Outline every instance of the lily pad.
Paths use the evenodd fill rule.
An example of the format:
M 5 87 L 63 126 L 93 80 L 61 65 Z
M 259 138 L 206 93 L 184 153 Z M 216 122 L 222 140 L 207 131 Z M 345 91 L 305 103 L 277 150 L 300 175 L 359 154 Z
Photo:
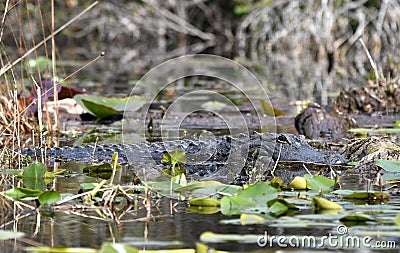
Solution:
M 400 229 L 400 215 L 397 215 L 395 218 L 395 223 Z
M 209 101 L 204 103 L 200 106 L 204 109 L 210 111 L 220 111 L 224 109 L 227 105 L 224 103 L 217 101 Z
M 256 243 L 259 237 L 259 235 L 253 235 L 249 234 L 245 235 L 233 234 L 218 234 L 211 232 L 205 232 L 200 235 L 200 241 L 204 242 L 213 243 L 224 243 L 228 242 L 230 243 L 234 242 L 239 243 Z
M 303 190 L 307 189 L 307 182 L 305 178 L 297 176 L 284 188 L 287 189 Z
M 375 161 L 376 165 L 377 165 L 382 168 L 386 171 L 391 172 L 400 172 L 400 161 L 388 160 L 383 160 L 379 159 Z
M 25 168 L 22 174 L 23 179 L 24 178 L 39 179 L 43 179 L 47 170 L 47 167 L 43 164 L 37 161 L 34 162 Z
M 335 180 L 330 179 L 322 176 L 312 176 L 308 174 L 307 173 L 304 177 L 307 183 L 307 189 L 309 189 L 315 191 L 320 191 L 324 192 L 329 191 L 332 189 L 335 184 Z
M 193 206 L 203 206 L 212 207 L 216 207 L 220 206 L 220 201 L 216 199 L 212 198 L 196 198 L 189 201 L 189 204 Z
M 334 209 L 342 209 L 344 208 L 340 205 L 336 203 L 326 199 L 319 197 L 313 197 L 312 202 L 312 206 L 314 210 Z
M 263 217 L 259 215 L 253 214 L 241 214 L 240 219 L 242 225 L 256 224 L 264 222 L 266 219 Z
M 108 117 L 114 115 L 122 114 L 124 111 L 128 111 L 133 112 L 138 110 L 145 104 L 145 99 L 139 96 L 134 96 L 122 98 L 109 98 L 98 96 L 87 95 L 83 94 L 78 94 L 80 95 L 73 96 L 77 103 L 90 113 L 100 119 Z
M 259 100 L 261 108 L 261 112 L 264 116 L 265 115 L 272 117 L 284 116 L 285 114 L 285 113 L 272 105 L 268 102 L 262 99 Z
M 188 211 L 201 214 L 214 214 L 220 211 L 219 207 L 209 206 L 189 206 L 187 209 Z
M 61 199 L 60 193 L 59 193 L 56 191 L 45 191 L 47 192 L 43 192 L 40 196 L 39 194 L 38 199 L 41 205 L 43 206 L 47 206 L 47 207 L 52 205 L 54 203 Z
M 385 199 L 389 198 L 389 194 L 384 192 L 383 193 L 379 192 L 368 192 L 364 191 L 366 192 L 355 192 L 344 196 L 345 199 L 360 199 L 364 200 L 371 199 L 378 199 L 382 198 Z
M 63 247 L 48 247 L 45 246 L 41 247 L 28 247 L 23 250 L 25 250 L 29 252 L 52 253 L 98 253 L 98 250 L 89 248 L 83 248 Z
M 23 237 L 24 235 L 24 233 L 23 232 L 19 232 L 4 230 L 0 230 L 0 241 L 3 240 L 7 240 L 17 238 Z
M 21 199 L 28 197 L 38 197 L 43 191 L 38 190 L 34 190 L 26 188 L 14 188 L 10 189 L 1 193 L 2 194 L 4 194 L 10 197 L 18 200 Z

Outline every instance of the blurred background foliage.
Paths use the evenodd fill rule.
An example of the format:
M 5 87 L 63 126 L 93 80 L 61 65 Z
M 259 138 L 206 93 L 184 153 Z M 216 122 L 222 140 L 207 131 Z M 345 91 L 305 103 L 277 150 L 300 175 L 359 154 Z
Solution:
M 340 88 L 358 87 L 366 84 L 372 68 L 358 38 L 363 39 L 382 75 L 389 79 L 397 76 L 400 60 L 400 2 L 393 0 L 374 1 L 292 0 L 150 0 L 145 1 L 112 0 L 100 1 L 98 5 L 56 36 L 58 75 L 63 78 L 104 51 L 107 55 L 77 74 L 70 82 L 82 86 L 88 82 L 111 83 L 126 83 L 139 77 L 152 67 L 168 59 L 186 54 L 207 53 L 224 56 L 235 60 L 252 69 L 275 95 L 284 95 L 291 100 L 312 98 L 323 99 L 323 94 L 336 91 Z M 1 41 L 2 67 L 19 57 L 51 33 L 50 1 L 36 0 L 10 0 L 6 17 L 2 27 L 3 36 Z M 92 2 L 82 0 L 55 0 L 55 28 L 60 27 Z M 30 82 L 29 73 L 39 79 L 50 78 L 51 70 L 39 77 L 36 68 L 27 71 L 14 71 L 15 78 Z M 42 56 L 50 58 L 51 46 L 48 42 L 26 58 L 25 62 Z M 2 1 L 1 10 L 5 14 L 6 1 Z

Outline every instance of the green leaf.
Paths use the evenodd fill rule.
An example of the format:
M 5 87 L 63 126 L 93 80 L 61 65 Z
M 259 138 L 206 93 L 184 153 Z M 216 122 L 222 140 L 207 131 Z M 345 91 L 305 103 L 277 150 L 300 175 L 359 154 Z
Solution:
M 44 179 L 27 178 L 23 178 L 22 181 L 25 187 L 30 189 L 35 190 L 44 191 L 46 188 L 46 183 Z
M 23 237 L 24 235 L 24 233 L 22 232 L 9 231 L 5 230 L 0 230 L 0 241 L 3 240 L 7 240 L 17 238 Z
M 87 191 L 94 189 L 98 184 L 99 183 L 81 183 L 80 186 L 81 188 L 84 192 Z
M 52 205 L 54 203 L 61 199 L 60 193 L 59 193 L 56 191 L 47 191 L 45 192 L 44 192 L 40 195 L 39 195 L 38 199 L 40 203 L 42 206 L 46 206 L 48 207 Z
M 369 221 L 376 221 L 373 218 L 368 215 L 362 214 L 357 214 L 353 215 L 348 215 L 344 216 L 339 219 L 341 222 L 350 221 L 360 222 Z
M 384 193 L 376 192 L 369 192 L 363 191 L 365 192 L 355 192 L 344 196 L 345 199 L 361 199 L 365 200 L 370 199 L 377 199 L 381 198 L 385 199 L 389 198 L 389 194 L 382 192 Z
M 259 100 L 261 108 L 261 112 L 264 116 L 265 115 L 272 117 L 284 116 L 285 114 L 284 112 L 271 105 L 270 103 L 262 99 Z
M 12 198 L 19 200 L 23 198 L 30 197 L 38 197 L 43 191 L 36 190 L 32 190 L 27 188 L 13 188 L 6 191 L 0 193 L 3 194 L 4 194 Z
M 23 249 L 30 252 L 47 253 L 98 253 L 98 250 L 89 248 L 82 248 L 62 247 L 48 247 L 45 246 L 41 247 L 28 247 Z
M 220 203 L 221 213 L 225 215 L 231 215 L 238 214 L 242 213 L 242 210 L 255 206 L 255 202 L 248 199 L 244 197 L 236 196 L 225 196 L 221 199 Z
M 244 225 L 256 224 L 264 222 L 266 219 L 263 217 L 259 215 L 253 214 L 241 214 L 240 219 L 241 224 Z
M 320 197 L 313 197 L 312 200 L 312 206 L 314 210 L 334 209 L 342 209 L 344 208 L 340 205 L 336 203 Z
M 176 150 L 169 152 L 165 153 L 162 157 L 161 162 L 167 162 L 171 163 L 172 166 L 175 167 L 175 165 L 180 164 L 185 164 L 186 162 L 186 154 L 184 151 L 180 150 Z
M 195 198 L 191 200 L 190 199 L 188 203 L 192 206 L 198 206 L 215 207 L 219 207 L 220 205 L 220 201 L 216 199 L 212 198 Z
M 202 214 L 214 214 L 220 211 L 220 209 L 219 207 L 209 206 L 191 206 L 187 207 L 187 210 L 191 212 Z
M 303 190 L 307 189 L 307 182 L 305 178 L 303 177 L 296 176 L 285 188 L 284 186 L 284 189 L 288 189 Z
M 77 103 L 90 113 L 100 119 L 103 118 L 114 115 L 121 114 L 125 111 L 134 112 L 141 108 L 145 104 L 145 99 L 141 97 L 137 96 L 132 96 L 124 98 L 109 98 L 103 97 L 80 94 L 73 97 Z
M 377 165 L 382 168 L 386 171 L 391 172 L 400 172 L 400 161 L 388 160 L 384 160 L 378 159 L 375 161 L 376 165 Z
M 399 120 L 394 123 L 394 128 L 400 128 L 400 120 Z
M 37 71 L 38 68 L 42 74 L 43 73 L 47 70 L 52 70 L 52 60 L 45 57 L 40 56 L 34 59 L 30 59 L 24 63 L 26 69 L 30 69 L 34 72 Z
M 322 176 L 314 176 L 307 174 L 303 176 L 304 177 L 307 183 L 307 189 L 308 189 L 319 192 L 320 191 L 324 192 L 329 191 L 332 189 L 335 184 L 335 180 L 330 179 Z
M 395 223 L 400 229 L 400 215 L 397 215 L 395 218 Z
M 43 164 L 37 161 L 34 162 L 25 168 L 22 174 L 23 179 L 24 178 L 39 179 L 43 179 L 46 171 L 47 171 L 47 167 Z
M 100 253 L 118 253 L 122 252 L 127 253 L 138 253 L 139 251 L 138 249 L 127 245 L 124 245 L 119 243 L 113 244 L 115 243 L 103 243 L 103 244 L 100 250 Z
M 200 106 L 204 109 L 210 111 L 220 111 L 224 109 L 227 105 L 224 103 L 217 101 L 209 101 L 204 103 Z
M 208 232 L 203 232 L 200 236 L 200 241 L 204 242 L 213 243 L 234 243 L 232 242 L 241 243 L 256 243 L 259 237 L 259 235 L 247 234 L 218 234 L 211 232 L 206 231 Z
M 267 206 L 267 202 L 270 200 L 277 198 L 278 194 L 278 191 L 273 187 L 268 184 L 270 183 L 264 182 L 259 182 L 252 185 L 251 185 L 241 192 L 239 192 L 238 196 L 241 197 L 246 198 L 252 201 L 254 201 L 256 206 Z
M 179 191 L 193 191 L 197 189 L 204 188 L 214 187 L 217 188 L 223 186 L 224 186 L 224 184 L 218 181 L 200 181 L 202 182 L 197 182 L 190 184 L 186 186 L 179 187 L 174 190 Z

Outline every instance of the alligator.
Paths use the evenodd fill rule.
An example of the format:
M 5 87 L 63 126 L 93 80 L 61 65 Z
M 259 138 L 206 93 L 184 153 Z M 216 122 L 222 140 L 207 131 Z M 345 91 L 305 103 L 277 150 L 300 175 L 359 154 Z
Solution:
M 242 134 L 236 137 L 226 136 L 213 139 L 198 139 L 190 140 L 186 139 L 160 142 L 146 142 L 138 144 L 100 144 L 94 145 L 55 147 L 44 150 L 26 149 L 20 152 L 36 159 L 45 153 L 46 158 L 54 161 L 67 160 L 73 160 L 85 162 L 99 162 L 110 161 L 115 151 L 119 153 L 118 162 L 122 165 L 129 165 L 139 172 L 139 177 L 144 176 L 151 179 L 160 176 L 161 169 L 172 167 L 168 162 L 162 162 L 162 158 L 165 153 L 180 149 L 186 153 L 186 162 L 180 166 L 185 167 L 187 175 L 196 179 L 201 178 L 210 178 L 228 182 L 235 178 L 247 178 L 251 169 L 258 168 L 263 173 L 269 168 L 276 166 L 276 161 L 296 161 L 306 163 L 329 164 L 346 164 L 346 159 L 338 153 L 322 153 L 312 148 L 307 142 L 303 136 L 288 134 L 260 133 L 254 133 L 248 136 Z

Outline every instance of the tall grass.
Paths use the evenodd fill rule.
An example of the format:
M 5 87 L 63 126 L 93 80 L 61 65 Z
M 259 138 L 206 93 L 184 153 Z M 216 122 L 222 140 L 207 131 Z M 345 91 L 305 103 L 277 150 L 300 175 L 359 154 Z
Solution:
M 56 58 L 59 57 L 56 36 L 78 19 L 84 15 L 88 15 L 88 11 L 97 5 L 97 1 L 84 8 L 80 6 L 75 7 L 70 17 L 65 17 L 62 9 L 58 14 L 53 0 L 49 3 L 45 1 L 17 1 L 7 0 L 2 7 L 0 34 L 0 85 L 0 137 L 2 146 L 10 146 L 12 150 L 37 143 L 38 136 L 42 139 L 41 133 L 47 131 L 52 134 L 57 133 L 59 129 L 57 108 L 58 97 L 55 91 L 54 99 L 56 111 L 53 118 L 46 115 L 42 123 L 43 108 L 41 99 L 44 92 L 50 92 L 39 88 L 38 84 L 43 80 L 60 80 L 68 74 L 57 72 Z M 27 61 L 39 62 L 39 58 L 50 59 L 52 64 L 43 70 L 38 62 L 34 68 L 28 67 Z M 39 110 L 35 113 L 31 112 L 30 108 L 36 104 Z M 64 19 L 63 25 L 56 28 L 56 22 L 59 23 Z M 54 90 L 56 82 L 54 82 Z

